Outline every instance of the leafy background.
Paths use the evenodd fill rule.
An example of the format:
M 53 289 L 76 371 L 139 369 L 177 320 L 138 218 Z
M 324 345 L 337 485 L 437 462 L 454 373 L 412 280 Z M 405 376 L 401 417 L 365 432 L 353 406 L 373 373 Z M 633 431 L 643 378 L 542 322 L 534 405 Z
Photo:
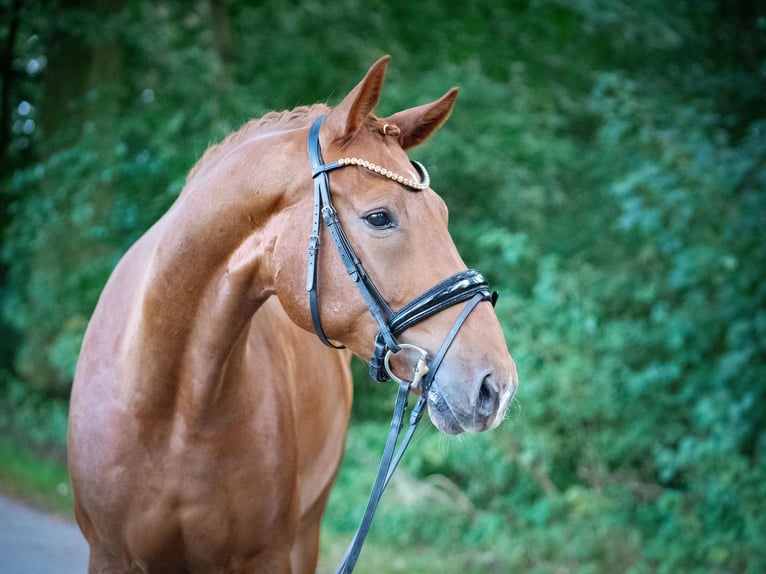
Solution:
M 468 264 L 484 271 L 503 294 L 497 308 L 522 381 L 508 422 L 492 433 L 449 440 L 429 427 L 419 437 L 387 495 L 360 563 L 359 572 L 683 572 L 754 573 L 766 571 L 766 282 L 766 7 L 756 0 L 520 0 L 467 2 L 378 0 L 296 1 L 1 0 L 2 104 L 0 111 L 2 234 L 0 354 L 0 427 L 6 439 L 48 459 L 63 460 L 68 392 L 84 329 L 101 288 L 120 255 L 173 202 L 190 168 L 210 143 L 264 112 L 323 100 L 335 104 L 380 55 L 393 55 L 380 114 L 433 100 L 454 84 L 462 88 L 456 112 L 437 136 L 413 153 L 429 166 L 435 186 L 451 208 L 451 231 Z M 324 521 L 322 571 L 331 571 L 361 514 L 388 422 L 393 390 L 369 384 L 357 363 L 356 399 L 344 466 Z

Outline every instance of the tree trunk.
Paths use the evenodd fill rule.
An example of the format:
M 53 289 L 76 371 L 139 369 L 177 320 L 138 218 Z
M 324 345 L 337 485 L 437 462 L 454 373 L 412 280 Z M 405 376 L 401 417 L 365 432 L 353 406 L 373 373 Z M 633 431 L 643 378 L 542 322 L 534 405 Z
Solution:
M 0 93 L 0 179 L 5 179 L 8 163 L 8 148 L 10 140 L 12 116 L 11 99 L 11 88 L 14 79 L 13 68 L 13 62 L 15 50 L 15 44 L 20 22 L 21 0 L 13 0 L 6 20 L 8 27 L 8 33 L 3 52 L 0 58 L 0 77 L 2 77 L 2 87 Z M 2 231 L 5 221 L 5 209 L 0 224 L 0 231 Z
M 117 113 L 119 106 L 118 99 L 104 92 L 119 85 L 122 66 L 122 49 L 119 37 L 115 33 L 100 32 L 94 36 L 81 25 L 71 25 L 72 21 L 78 23 L 78 16 L 86 15 L 90 18 L 95 17 L 106 30 L 109 19 L 118 15 L 124 5 L 124 0 L 61 0 L 60 15 L 66 25 L 55 27 L 47 41 L 47 54 L 48 64 L 45 72 L 43 101 L 40 111 L 40 122 L 44 137 L 50 137 L 61 126 L 63 119 L 73 126 L 80 126 L 85 120 L 96 118 L 106 122 Z M 84 97 L 90 90 L 96 90 L 94 99 L 86 105 L 82 105 Z
M 210 6 L 214 47 L 221 63 L 224 68 L 228 67 L 233 58 L 233 50 L 231 36 L 231 31 L 228 11 L 226 5 L 226 0 L 210 0 Z

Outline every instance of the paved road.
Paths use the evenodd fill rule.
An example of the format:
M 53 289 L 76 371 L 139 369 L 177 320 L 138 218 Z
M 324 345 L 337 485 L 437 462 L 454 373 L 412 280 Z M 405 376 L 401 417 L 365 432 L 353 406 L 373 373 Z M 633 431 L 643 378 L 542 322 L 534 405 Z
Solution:
M 83 574 L 87 572 L 87 545 L 76 525 L 59 518 L 43 513 L 6 498 L 0 496 L 0 574 Z

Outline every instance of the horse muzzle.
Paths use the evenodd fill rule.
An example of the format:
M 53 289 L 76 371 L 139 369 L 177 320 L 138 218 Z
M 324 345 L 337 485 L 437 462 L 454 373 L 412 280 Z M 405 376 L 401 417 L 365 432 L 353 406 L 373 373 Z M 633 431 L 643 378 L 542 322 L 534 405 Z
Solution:
M 455 435 L 463 432 L 476 433 L 496 428 L 505 418 L 510 402 L 515 394 L 517 386 L 515 371 L 503 384 L 497 382 L 492 374 L 486 375 L 479 383 L 472 385 L 468 393 L 453 390 L 455 386 L 437 376 L 428 390 L 427 401 L 429 417 L 434 425 L 443 433 Z

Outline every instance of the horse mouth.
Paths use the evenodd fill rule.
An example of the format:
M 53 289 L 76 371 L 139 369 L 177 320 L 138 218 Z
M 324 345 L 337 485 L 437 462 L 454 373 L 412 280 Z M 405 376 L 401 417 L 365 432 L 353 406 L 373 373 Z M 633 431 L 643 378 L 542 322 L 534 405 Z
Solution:
M 449 388 L 442 388 L 437 378 L 432 384 L 428 392 L 427 401 L 429 416 L 432 422 L 440 431 L 450 435 L 456 435 L 463 432 L 478 433 L 496 428 L 505 418 L 506 413 L 517 387 L 515 380 L 507 387 L 492 395 L 481 394 L 473 401 L 465 401 L 461 403 L 460 397 L 452 394 Z
M 464 429 L 460 424 L 435 383 L 428 392 L 427 403 L 429 416 L 433 424 L 442 432 L 446 434 L 455 435 L 462 433 Z

